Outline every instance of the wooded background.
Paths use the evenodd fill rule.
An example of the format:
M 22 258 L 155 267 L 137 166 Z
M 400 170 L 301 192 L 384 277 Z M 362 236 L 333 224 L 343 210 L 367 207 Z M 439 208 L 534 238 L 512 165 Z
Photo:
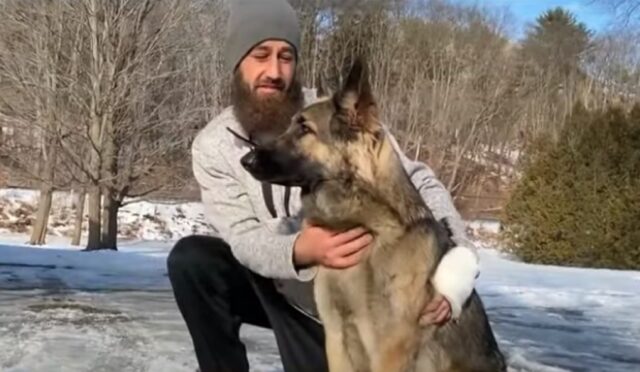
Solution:
M 117 212 L 128 198 L 141 196 L 197 200 L 199 195 L 191 173 L 190 143 L 199 129 L 228 105 L 230 76 L 222 70 L 221 57 L 227 11 L 222 0 L 0 0 L 0 186 L 39 188 L 41 197 L 32 225 L 32 244 L 44 243 L 53 190 L 73 190 L 78 206 L 89 205 L 88 249 L 115 248 L 117 244 Z M 520 41 L 508 36 L 513 18 L 506 9 L 465 5 L 443 0 L 291 0 L 300 17 L 303 33 L 300 72 L 307 88 L 335 89 L 354 55 L 366 55 L 372 75 L 371 80 L 384 122 L 390 126 L 408 155 L 430 164 L 466 215 L 499 212 L 521 172 L 519 161 L 540 136 L 558 139 L 577 102 L 596 112 L 612 105 L 630 107 L 640 95 L 639 1 L 592 1 L 617 12 L 616 23 L 602 33 L 595 33 L 568 11 L 557 7 L 540 14 Z M 74 243 L 80 241 L 83 208 L 75 208 L 78 215 Z

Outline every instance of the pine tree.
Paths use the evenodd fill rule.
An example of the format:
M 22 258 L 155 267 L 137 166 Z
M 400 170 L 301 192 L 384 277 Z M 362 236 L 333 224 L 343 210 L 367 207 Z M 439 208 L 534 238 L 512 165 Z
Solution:
M 617 107 L 600 112 L 588 112 L 578 104 L 557 142 L 547 140 L 537 143 L 540 147 L 524 167 L 524 174 L 511 196 L 505 210 L 505 240 L 524 261 L 536 263 L 624 269 L 640 269 L 640 105 L 627 114 Z
M 547 70 L 556 70 L 564 76 L 579 70 L 582 58 L 586 57 L 591 48 L 591 41 L 592 33 L 583 22 L 578 22 L 572 13 L 560 7 L 547 10 L 537 17 L 536 21 L 529 29 L 524 40 L 522 49 L 525 56 L 536 62 L 540 68 Z

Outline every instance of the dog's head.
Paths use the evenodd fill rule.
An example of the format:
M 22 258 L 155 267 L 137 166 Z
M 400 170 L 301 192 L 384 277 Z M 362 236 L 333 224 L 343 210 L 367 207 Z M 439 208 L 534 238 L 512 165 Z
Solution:
M 384 131 L 378 120 L 377 109 L 369 82 L 367 68 L 361 60 L 357 60 L 352 67 L 341 89 L 332 95 L 306 107 L 294 116 L 286 132 L 270 143 L 262 145 L 255 145 L 253 150 L 241 159 L 242 166 L 258 180 L 288 186 L 298 186 L 309 191 L 325 181 L 356 177 L 367 182 L 373 182 L 379 162 L 377 158 L 385 147 L 385 138 Z

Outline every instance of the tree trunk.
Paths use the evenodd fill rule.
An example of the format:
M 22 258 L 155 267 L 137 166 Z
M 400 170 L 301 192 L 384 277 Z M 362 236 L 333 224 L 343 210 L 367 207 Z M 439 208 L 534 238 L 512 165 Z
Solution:
M 102 178 L 104 186 L 103 189 L 104 202 L 103 206 L 101 244 L 101 248 L 117 250 L 117 213 L 119 206 L 119 202 L 117 201 L 115 192 L 117 184 L 118 169 L 117 156 L 117 145 L 114 130 L 113 116 L 109 115 L 105 121 L 105 130 L 103 140 L 103 159 Z
M 84 189 L 78 190 L 77 198 L 75 201 L 75 212 L 74 229 L 71 244 L 76 246 L 80 245 L 81 237 L 82 233 L 83 217 L 86 197 L 86 193 Z
M 102 65 L 100 57 L 100 34 L 98 28 L 98 4 L 96 0 L 90 0 L 88 6 L 91 14 L 89 18 L 92 56 L 91 60 L 90 75 L 91 85 L 92 89 L 90 99 L 90 130 L 89 135 L 91 144 L 90 157 L 90 162 L 91 186 L 89 190 L 88 212 L 89 216 L 88 237 L 86 250 L 96 250 L 101 248 L 100 242 L 101 238 L 101 182 L 102 120 L 103 113 L 100 106 L 102 101 L 102 97 L 100 89 L 100 85 L 102 73 Z
M 92 185 L 92 186 L 89 192 L 88 211 L 89 216 L 88 237 L 86 248 L 86 250 L 96 250 L 100 249 L 101 227 L 101 191 L 99 185 Z
M 102 240 L 101 244 L 102 248 L 107 249 L 117 250 L 117 215 L 119 207 L 119 202 L 112 197 L 114 196 L 109 193 L 105 195 L 103 210 L 103 217 Z
M 53 190 L 48 184 L 43 183 L 40 189 L 40 193 L 38 205 L 38 209 L 35 222 L 32 229 L 30 240 L 30 245 L 41 245 L 45 243 L 46 239 L 45 239 L 47 231 L 48 219 L 51 207 Z
M 46 142 L 44 168 L 42 174 L 39 199 L 36 220 L 32 229 L 30 240 L 30 245 L 40 245 L 45 244 L 48 222 L 52 203 L 53 185 L 57 152 L 57 148 L 53 141 L 48 140 L 48 135 L 44 138 Z

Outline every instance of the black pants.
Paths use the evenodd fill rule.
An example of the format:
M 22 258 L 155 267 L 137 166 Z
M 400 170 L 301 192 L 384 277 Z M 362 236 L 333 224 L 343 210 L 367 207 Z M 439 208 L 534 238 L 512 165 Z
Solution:
M 239 338 L 240 325 L 244 323 L 273 329 L 285 372 L 307 371 L 311 372 L 327 370 L 324 348 L 324 333 L 321 325 L 292 307 L 276 289 L 272 281 L 248 270 L 234 258 L 227 243 L 219 238 L 193 235 L 179 240 L 170 253 L 167 260 L 169 277 L 177 303 L 191 336 L 200 368 L 202 372 L 232 371 L 236 372 L 249 371 L 245 347 Z

